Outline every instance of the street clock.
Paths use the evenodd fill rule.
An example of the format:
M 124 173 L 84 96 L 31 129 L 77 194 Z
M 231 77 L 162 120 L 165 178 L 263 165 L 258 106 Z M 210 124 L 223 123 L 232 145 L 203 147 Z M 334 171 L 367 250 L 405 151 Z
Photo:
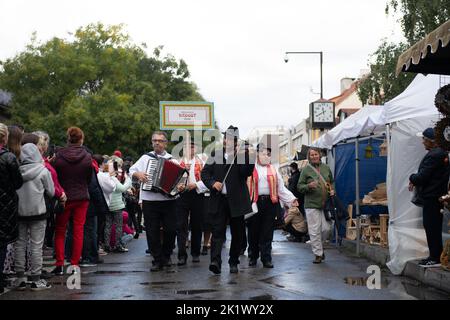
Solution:
M 314 129 L 329 129 L 335 127 L 335 106 L 334 102 L 326 101 L 317 101 L 310 104 L 310 111 L 311 127 Z

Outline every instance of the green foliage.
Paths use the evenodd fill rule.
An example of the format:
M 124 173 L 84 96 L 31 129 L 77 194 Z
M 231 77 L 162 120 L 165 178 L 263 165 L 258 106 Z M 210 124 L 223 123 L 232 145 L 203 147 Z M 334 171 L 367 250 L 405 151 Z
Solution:
M 427 34 L 435 29 L 445 22 L 450 19 L 450 0 L 389 0 L 386 7 L 386 12 L 388 15 L 390 11 L 401 13 L 400 21 L 404 35 L 408 41 L 409 45 L 412 45 L 423 38 Z
M 150 57 L 144 52 L 145 45 L 139 46 L 132 44 L 122 25 L 108 26 L 98 23 L 79 28 L 73 35 L 72 41 L 55 37 L 45 43 L 38 43 L 34 34 L 26 50 L 9 59 L 1 62 L 2 68 L 0 72 L 0 88 L 13 94 L 11 112 L 12 122 L 23 124 L 27 131 L 44 130 L 50 134 L 53 143 L 61 145 L 65 143 L 65 131 L 70 126 L 79 126 L 85 132 L 86 138 L 85 144 L 96 153 L 109 154 L 118 147 L 125 154 L 135 156 L 141 154 L 149 149 L 151 132 L 159 128 L 159 101 L 203 100 L 196 86 L 188 80 L 189 76 L 188 65 L 182 60 L 178 60 L 170 55 L 162 57 L 163 46 L 156 48 Z
M 394 44 L 384 39 L 376 51 L 371 57 L 370 66 L 370 74 L 365 78 L 361 80 L 358 90 L 358 95 L 363 103 L 376 104 L 382 104 L 390 100 L 403 91 L 411 82 L 416 74 L 412 73 L 401 73 L 397 78 L 395 75 L 396 64 L 400 55 L 412 45 L 423 38 L 427 34 L 435 29 L 440 25 L 450 19 L 450 0 L 388 0 L 386 7 L 386 14 L 400 12 L 402 17 L 399 20 L 404 35 L 407 40 L 407 43 Z
M 365 104 L 381 105 L 398 95 L 409 85 L 414 77 L 414 74 L 408 73 L 403 73 L 396 77 L 395 72 L 398 56 L 408 47 L 404 44 L 398 44 L 390 43 L 385 39 L 377 50 L 372 56 L 373 61 L 370 65 L 370 74 L 359 83 L 358 90 L 358 94 L 362 102 Z

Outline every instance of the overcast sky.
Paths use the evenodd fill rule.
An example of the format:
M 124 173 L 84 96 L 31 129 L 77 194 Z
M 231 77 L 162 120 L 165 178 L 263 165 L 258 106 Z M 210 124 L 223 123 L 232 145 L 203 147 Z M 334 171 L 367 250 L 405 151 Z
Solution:
M 398 41 L 401 37 L 401 32 L 395 20 L 384 15 L 386 0 L 279 0 L 275 1 L 255 0 L 127 0 L 63 0 L 0 0 L 0 61 L 8 58 L 23 50 L 33 31 L 37 32 L 37 38 L 44 41 L 54 36 L 67 37 L 67 33 L 89 23 L 119 24 L 124 23 L 134 42 L 147 44 L 149 54 L 157 45 L 164 45 L 164 52 L 186 60 L 191 73 L 191 81 L 196 83 L 205 99 L 215 103 L 215 115 L 222 130 L 231 124 L 239 127 L 242 136 L 246 136 L 254 127 L 282 125 L 288 127 L 295 125 L 308 116 L 308 104 L 320 97 L 310 91 L 320 92 L 319 56 L 291 55 L 289 63 L 283 61 L 285 51 L 324 51 L 324 98 L 330 98 L 340 94 L 340 79 L 344 77 L 359 77 L 361 69 L 366 69 L 369 55 L 375 51 L 384 36 Z

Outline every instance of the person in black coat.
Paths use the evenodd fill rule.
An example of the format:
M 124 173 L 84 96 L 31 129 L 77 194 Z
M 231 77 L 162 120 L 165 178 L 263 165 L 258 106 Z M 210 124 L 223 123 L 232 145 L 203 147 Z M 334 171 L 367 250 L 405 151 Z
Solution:
M 412 174 L 409 178 L 409 191 L 416 189 L 417 197 L 420 201 L 415 203 L 423 207 L 423 224 L 426 234 L 429 251 L 429 257 L 421 261 L 419 264 L 424 267 L 432 267 L 439 266 L 440 256 L 443 249 L 442 240 L 442 230 L 443 216 L 440 212 L 442 205 L 439 201 L 439 197 L 447 193 L 449 174 L 449 163 L 448 154 L 436 144 L 434 129 L 430 127 L 423 132 L 417 135 L 423 137 L 423 145 L 428 152 L 421 162 L 417 174 Z
M 98 223 L 98 216 L 103 216 L 109 212 L 108 206 L 104 196 L 104 194 L 97 177 L 97 172 L 94 167 L 92 170 L 92 178 L 88 188 L 90 199 L 89 207 L 88 208 L 84 230 L 84 236 L 81 266 L 94 266 L 99 263 L 104 262 L 99 258 L 98 251 L 97 231 Z M 102 161 L 101 155 L 94 155 L 93 157 L 97 164 Z
M 294 162 L 290 164 L 291 175 L 289 179 L 288 180 L 288 190 L 292 192 L 294 196 L 298 199 L 299 205 L 299 209 L 300 211 L 303 215 L 305 218 L 304 199 L 304 194 L 299 192 L 297 189 L 297 187 L 301 172 L 298 168 L 298 163 Z
M 7 245 L 15 241 L 18 236 L 18 197 L 16 190 L 22 186 L 23 182 L 22 176 L 19 170 L 19 164 L 14 154 L 8 151 L 5 147 L 8 140 L 8 130 L 5 124 L 0 123 L 0 293 L 3 293 L 5 284 L 4 281 L 3 268 L 6 256 L 7 249 Z
M 237 127 L 230 126 L 224 134 L 223 150 L 219 150 L 209 158 L 201 173 L 201 178 L 204 183 L 211 193 L 207 207 L 212 226 L 211 253 L 211 263 L 208 269 L 216 274 L 221 274 L 221 253 L 225 238 L 228 219 L 229 220 L 232 239 L 228 262 L 230 266 L 230 273 L 238 273 L 239 256 L 244 239 L 245 227 L 244 216 L 252 211 L 249 193 L 246 183 L 247 177 L 252 175 L 254 168 L 254 163 L 255 153 L 250 151 L 244 147 L 242 149 L 238 147 L 239 132 Z

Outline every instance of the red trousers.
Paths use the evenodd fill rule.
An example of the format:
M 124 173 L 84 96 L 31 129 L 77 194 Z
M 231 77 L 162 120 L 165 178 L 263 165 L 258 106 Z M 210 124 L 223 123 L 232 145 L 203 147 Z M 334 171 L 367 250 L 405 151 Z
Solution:
M 86 218 L 86 215 L 89 204 L 89 200 L 84 200 L 80 201 L 69 201 L 66 203 L 64 213 L 56 216 L 55 237 L 56 266 L 64 266 L 64 257 L 65 239 L 67 224 L 71 216 L 73 217 L 73 238 L 72 251 L 71 264 L 78 266 L 81 258 L 83 244 L 84 226 Z

